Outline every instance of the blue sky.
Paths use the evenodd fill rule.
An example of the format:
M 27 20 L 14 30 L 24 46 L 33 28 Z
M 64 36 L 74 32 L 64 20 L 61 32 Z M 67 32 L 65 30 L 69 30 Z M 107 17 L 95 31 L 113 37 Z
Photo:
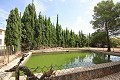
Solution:
M 59 15 L 59 24 L 61 24 L 63 29 L 67 28 L 66 27 L 70 30 L 72 29 L 75 33 L 78 33 L 79 30 L 81 30 L 86 34 L 94 32 L 93 28 L 92 30 L 92 25 L 90 23 L 91 19 L 92 21 L 92 17 L 94 6 L 99 2 L 103 0 L 34 0 L 34 2 L 36 9 L 37 14 L 41 11 L 43 15 L 46 15 L 47 17 L 51 17 L 51 20 L 55 25 L 56 21 L 56 17 L 58 13 Z M 14 9 L 16 6 L 19 10 L 19 12 L 22 12 L 22 15 L 24 11 L 26 6 L 33 1 L 31 0 L 0 0 L 0 28 L 4 28 L 5 30 L 6 22 L 5 20 L 7 19 L 11 9 Z M 113 0 L 114 2 L 115 3 L 120 1 L 120 0 Z

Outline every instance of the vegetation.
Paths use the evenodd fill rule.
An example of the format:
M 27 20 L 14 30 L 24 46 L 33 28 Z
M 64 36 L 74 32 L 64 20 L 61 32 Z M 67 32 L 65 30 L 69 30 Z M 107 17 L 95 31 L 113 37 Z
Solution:
M 57 19 L 56 26 L 52 23 L 50 17 L 46 18 L 48 17 L 42 15 L 41 12 L 39 13 L 38 18 L 36 13 L 34 3 L 30 4 L 26 7 L 23 15 L 21 20 L 16 7 L 15 10 L 10 10 L 12 11 L 11 12 L 8 18 L 6 32 L 6 42 L 7 46 L 11 45 L 16 46 L 15 49 L 17 50 L 21 49 L 19 48 L 21 42 L 21 46 L 22 50 L 38 49 L 42 48 L 51 47 L 84 47 L 86 43 L 86 38 L 85 34 L 83 34 L 81 30 L 79 33 L 79 35 L 74 33 L 72 30 L 70 32 L 66 27 L 66 31 L 65 29 L 64 31 L 59 23 L 59 18 L 57 14 Z M 16 15 L 15 12 L 16 9 L 17 10 Z M 14 21 L 11 21 L 12 20 Z
M 105 47 L 105 46 L 107 42 L 106 35 L 106 33 L 107 32 L 98 30 L 92 34 L 91 37 L 91 41 L 90 46 L 95 47 Z
M 38 26 L 35 25 L 37 21 L 36 15 L 35 8 L 34 4 L 29 4 L 26 8 L 22 17 L 21 21 L 23 25 L 22 26 L 22 30 L 21 28 L 22 32 L 21 30 L 22 33 L 21 38 L 22 48 L 28 49 L 28 50 L 32 49 L 35 44 L 35 41 L 34 40 L 36 36 L 34 36 L 35 34 L 35 30 L 37 29 L 34 29 Z
M 57 18 L 56 25 L 54 25 L 51 21 L 50 17 L 47 17 L 41 14 L 41 11 L 38 16 L 36 13 L 34 3 L 30 4 L 26 7 L 22 17 L 19 14 L 19 12 L 17 8 L 11 10 L 7 20 L 6 34 L 5 38 L 6 46 L 13 46 L 15 47 L 15 51 L 20 50 L 20 46 L 23 51 L 26 50 L 37 49 L 51 47 L 86 47 L 90 46 L 91 47 L 95 47 L 99 45 L 99 47 L 105 47 L 106 44 L 108 48 L 108 51 L 110 51 L 110 49 L 114 44 L 114 47 L 120 46 L 117 40 L 110 37 L 114 35 L 119 35 L 120 31 L 120 14 L 119 16 L 120 10 L 120 3 L 118 3 L 114 4 L 112 0 L 108 0 L 106 1 L 102 1 L 97 4 L 94 8 L 94 12 L 93 19 L 91 22 L 93 26 L 94 30 L 95 29 L 97 30 L 92 34 L 86 35 L 81 31 L 80 30 L 78 34 L 75 34 L 72 30 L 68 30 L 67 27 L 64 31 L 59 23 L 59 17 L 57 13 Z
M 6 34 L 5 39 L 6 46 L 14 46 L 15 47 L 14 50 L 15 52 L 20 49 L 20 33 L 21 35 L 20 30 L 21 26 L 19 25 L 21 24 L 20 21 L 20 17 L 18 13 L 18 9 L 16 8 L 12 10 L 11 10 L 9 15 L 7 21 L 6 33 L 4 34 Z
M 88 38 L 90 39 L 88 39 L 89 43 L 88 45 L 91 47 L 103 47 L 101 48 L 107 47 L 107 43 L 106 32 L 104 31 L 98 30 L 96 31 L 87 37 Z M 120 38 L 119 37 L 111 36 L 110 38 L 110 42 L 111 46 L 110 44 L 111 47 L 117 47 L 115 48 L 120 47 Z
M 120 49 L 120 38 L 118 37 L 115 37 L 111 38 L 111 43 L 112 45 L 110 46 L 115 47 L 119 47 Z
M 115 4 L 114 5 L 113 0 L 108 0 L 106 1 L 102 1 L 97 4 L 98 5 L 94 7 L 94 11 L 93 20 L 91 22 L 93 26 L 94 29 L 98 29 L 103 30 L 106 32 L 107 45 L 108 49 L 107 51 L 111 51 L 110 46 L 111 48 L 110 41 L 110 34 L 114 35 L 113 32 L 115 32 L 117 34 L 116 32 L 119 32 L 120 30 L 120 25 L 119 27 L 120 23 L 120 20 L 119 22 L 120 18 L 119 19 L 120 15 L 119 16 L 120 11 L 119 8 L 120 10 L 120 3 Z

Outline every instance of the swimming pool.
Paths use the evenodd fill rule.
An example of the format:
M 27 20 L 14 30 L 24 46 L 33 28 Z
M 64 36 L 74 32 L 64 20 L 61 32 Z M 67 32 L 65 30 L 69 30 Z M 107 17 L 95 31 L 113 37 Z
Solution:
M 98 64 L 109 62 L 119 61 L 120 59 L 120 57 L 119 56 L 115 56 L 111 55 L 109 56 L 105 54 L 95 53 L 94 53 L 90 51 L 77 51 L 75 52 L 59 52 L 45 53 L 35 54 L 35 55 L 33 54 L 26 64 L 27 67 L 32 68 L 37 68 L 35 67 L 44 68 L 49 68 L 51 65 L 55 67 L 55 69 L 65 69 L 77 67 L 85 67 L 92 66 Z

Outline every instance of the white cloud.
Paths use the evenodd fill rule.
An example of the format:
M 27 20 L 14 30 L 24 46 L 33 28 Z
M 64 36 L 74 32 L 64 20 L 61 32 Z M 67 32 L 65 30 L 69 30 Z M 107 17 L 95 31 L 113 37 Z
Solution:
M 93 32 L 95 31 L 92 29 L 92 25 L 88 22 L 87 22 L 80 16 L 76 18 L 76 22 L 73 24 L 67 24 L 63 25 L 64 29 L 67 27 L 70 31 L 72 29 L 77 35 L 80 30 L 82 30 L 84 34 L 94 33 Z

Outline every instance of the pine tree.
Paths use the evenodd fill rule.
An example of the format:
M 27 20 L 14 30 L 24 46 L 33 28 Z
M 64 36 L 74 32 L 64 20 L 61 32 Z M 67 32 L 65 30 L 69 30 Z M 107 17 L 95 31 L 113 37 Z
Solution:
M 111 51 L 110 37 L 110 33 L 114 31 L 116 31 L 117 27 L 116 23 L 117 25 L 117 19 L 119 16 L 119 14 L 120 12 L 116 12 L 117 11 L 115 7 L 115 5 L 113 1 L 114 0 L 105 0 L 107 1 L 102 1 L 97 4 L 94 8 L 94 12 L 93 19 L 91 22 L 93 26 L 94 29 L 98 29 L 105 30 L 106 34 L 107 42 L 107 50 L 108 52 Z M 117 10 L 119 11 L 119 9 Z

